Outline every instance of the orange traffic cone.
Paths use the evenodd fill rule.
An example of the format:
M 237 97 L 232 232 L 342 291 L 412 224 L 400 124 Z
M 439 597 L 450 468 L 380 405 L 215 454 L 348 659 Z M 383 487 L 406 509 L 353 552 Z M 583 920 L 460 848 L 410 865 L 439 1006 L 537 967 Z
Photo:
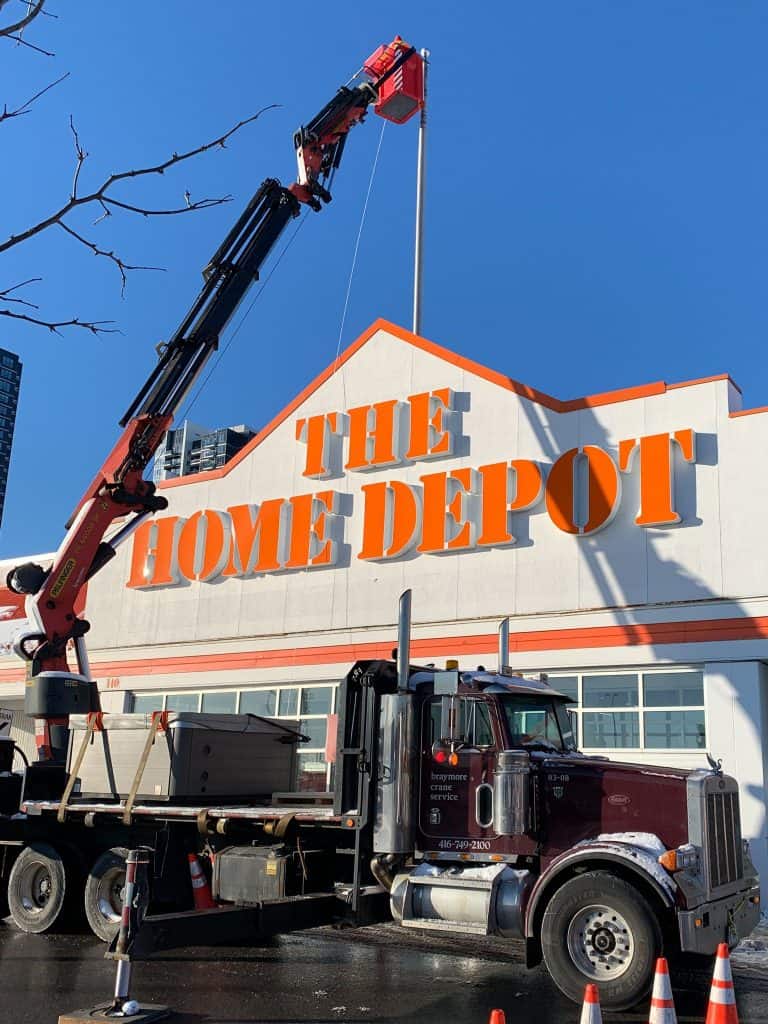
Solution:
M 583 1005 L 580 1020 L 580 1024 L 602 1024 L 602 1019 L 600 1006 L 598 989 L 596 985 L 592 984 L 588 984 L 585 989 Z
M 493 1009 L 490 1014 L 489 1020 L 488 1024 L 506 1024 L 506 1020 L 504 1011 L 500 1009 Z
M 657 959 L 656 964 L 650 1011 L 649 1024 L 677 1024 L 677 1020 L 672 993 L 667 961 L 664 957 Z
M 718 948 L 705 1024 L 739 1024 L 727 943 L 719 943 Z
M 190 853 L 188 857 L 195 910 L 214 909 L 217 905 L 212 897 L 210 886 L 200 864 L 196 854 Z

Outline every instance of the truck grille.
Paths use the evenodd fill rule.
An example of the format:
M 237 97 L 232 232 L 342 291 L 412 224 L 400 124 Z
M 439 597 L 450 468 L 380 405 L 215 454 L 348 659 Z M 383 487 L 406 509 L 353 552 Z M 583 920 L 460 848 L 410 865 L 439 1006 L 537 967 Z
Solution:
M 738 792 L 709 792 L 706 796 L 706 821 L 707 855 L 710 888 L 714 888 L 730 883 L 740 878 L 743 872 L 742 849 Z

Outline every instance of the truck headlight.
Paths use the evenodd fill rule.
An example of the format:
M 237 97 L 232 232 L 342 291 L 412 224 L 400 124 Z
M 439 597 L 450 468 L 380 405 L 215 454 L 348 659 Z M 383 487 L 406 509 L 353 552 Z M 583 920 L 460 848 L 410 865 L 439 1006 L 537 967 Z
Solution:
M 658 857 L 658 861 L 665 869 L 671 873 L 684 870 L 693 871 L 697 871 L 699 864 L 699 852 L 697 847 L 692 844 L 685 844 L 675 849 L 667 850 Z

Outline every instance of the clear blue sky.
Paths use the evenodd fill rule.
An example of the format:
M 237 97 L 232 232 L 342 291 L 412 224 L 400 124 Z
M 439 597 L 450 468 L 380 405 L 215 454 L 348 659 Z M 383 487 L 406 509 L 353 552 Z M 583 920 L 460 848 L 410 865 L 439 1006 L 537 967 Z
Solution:
M 89 153 L 82 183 L 96 183 L 110 171 L 155 162 L 173 150 L 198 145 L 269 102 L 282 104 L 219 151 L 152 182 L 120 190 L 125 200 L 177 205 L 188 188 L 194 197 L 233 193 L 234 204 L 193 215 L 152 220 L 118 216 L 94 226 L 94 214 L 82 213 L 71 224 L 130 262 L 164 265 L 166 273 L 133 273 L 122 301 L 118 273 L 55 229 L 0 260 L 0 289 L 32 275 L 45 277 L 33 295 L 45 315 L 117 320 L 123 334 L 96 338 L 71 330 L 62 338 L 0 320 L 0 345 L 21 354 L 24 376 L 0 547 L 0 556 L 46 551 L 58 545 L 68 515 L 117 435 L 117 420 L 155 361 L 154 345 L 172 332 L 198 290 L 200 270 L 263 177 L 294 178 L 293 130 L 312 116 L 376 45 L 398 33 L 432 51 L 424 335 L 562 399 L 658 379 L 674 381 L 729 371 L 742 386 L 747 405 L 768 404 L 768 265 L 767 5 L 763 1 L 700 0 L 507 3 L 393 2 L 379 5 L 272 5 L 241 0 L 140 0 L 131 4 L 48 1 L 58 19 L 39 19 L 27 38 L 57 53 L 50 59 L 0 39 L 0 101 L 12 107 L 65 70 L 72 75 L 25 116 L 0 125 L 1 236 L 20 230 L 58 206 L 68 195 L 74 161 L 67 117 L 72 113 Z M 193 419 L 212 426 L 241 422 L 262 426 L 334 357 L 353 247 L 381 122 L 373 117 L 352 133 L 331 208 L 306 223 L 198 403 Z M 409 327 L 416 124 L 386 128 L 343 339 L 345 346 L 378 315 Z

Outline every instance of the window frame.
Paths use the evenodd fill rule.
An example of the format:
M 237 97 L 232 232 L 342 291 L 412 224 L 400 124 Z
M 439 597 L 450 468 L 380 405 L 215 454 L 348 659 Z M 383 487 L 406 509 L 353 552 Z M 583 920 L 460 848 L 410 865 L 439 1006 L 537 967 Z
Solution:
M 579 750 L 604 754 L 621 755 L 632 752 L 660 756 L 686 754 L 705 754 L 709 727 L 704 667 L 700 664 L 676 664 L 653 666 L 619 666 L 608 668 L 556 669 L 547 673 L 548 683 L 553 689 L 558 690 L 558 678 L 576 679 L 577 701 L 568 704 L 566 708 L 571 718 Z M 681 746 L 671 747 L 647 745 L 646 740 L 646 713 L 667 712 L 686 712 L 703 711 L 704 729 L 704 745 L 700 747 Z M 584 741 L 583 714 L 601 715 L 620 713 L 636 714 L 638 722 L 639 746 L 585 746 Z M 645 703 L 644 677 L 655 675 L 691 674 L 696 673 L 701 676 L 702 702 L 695 704 L 667 705 L 651 705 Z M 627 675 L 636 675 L 638 700 L 636 706 L 617 706 L 612 708 L 588 707 L 583 706 L 583 681 L 585 677 Z

